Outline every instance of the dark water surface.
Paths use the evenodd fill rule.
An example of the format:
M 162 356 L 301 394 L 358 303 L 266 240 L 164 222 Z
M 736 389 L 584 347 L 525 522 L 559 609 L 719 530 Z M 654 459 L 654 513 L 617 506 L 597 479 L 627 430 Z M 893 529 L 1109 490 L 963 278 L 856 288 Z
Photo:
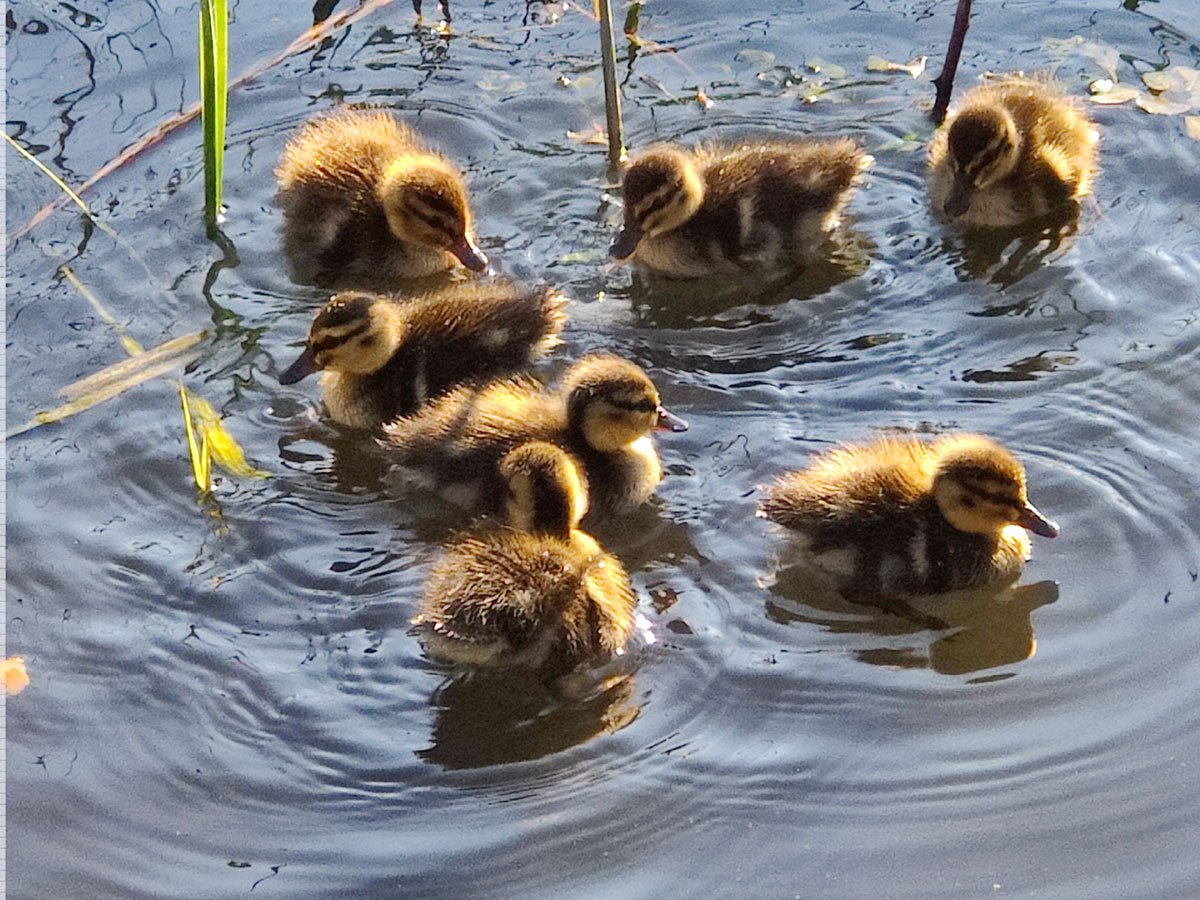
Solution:
M 34 685 L 8 703 L 8 872 L 11 897 L 677 897 L 1200 897 L 1200 604 L 1197 475 L 1200 434 L 1200 149 L 1178 118 L 1098 106 L 1104 169 L 1075 239 L 1059 247 L 966 245 L 930 220 L 921 189 L 929 79 L 866 73 L 867 56 L 941 58 L 953 2 L 650 3 L 641 10 L 642 49 L 621 65 L 629 143 L 767 129 L 857 136 L 878 162 L 850 208 L 852 248 L 784 293 L 751 301 L 649 291 L 604 261 L 619 211 L 604 200 L 604 148 L 568 138 L 604 119 L 594 23 L 576 6 L 457 0 L 452 38 L 413 29 L 409 5 L 399 0 L 237 90 L 231 98 L 224 247 L 203 237 L 200 128 L 193 124 L 119 169 L 87 196 L 148 264 L 152 281 L 124 248 L 64 209 L 8 248 L 8 425 L 58 403 L 58 389 L 123 357 L 113 331 L 56 271 L 66 262 L 146 347 L 203 328 L 210 335 L 185 381 L 215 404 L 268 481 L 223 478 L 212 502 L 197 502 L 189 481 L 176 386 L 161 378 L 70 420 L 8 440 L 8 652 L 25 655 Z M 399 486 L 381 453 L 320 424 L 315 382 L 279 386 L 321 293 L 291 284 L 279 248 L 271 169 L 290 130 L 340 99 L 393 106 L 467 167 L 483 247 L 506 271 L 558 281 L 574 298 L 566 351 L 548 371 L 592 348 L 611 348 L 643 364 L 692 430 L 659 441 L 669 474 L 656 504 L 599 535 L 631 569 L 656 636 L 631 679 L 587 702 L 557 705 L 506 682 L 448 683 L 404 631 L 441 537 L 462 519 Z M 753 486 L 825 447 L 888 427 L 963 428 L 995 434 L 1027 460 L 1034 503 L 1063 526 L 1059 541 L 1040 541 L 1020 586 L 994 599 L 955 596 L 925 603 L 921 621 L 847 603 L 777 565 L 778 538 L 753 517 Z M 193 5 L 16 2 L 7 7 L 8 132 L 74 185 L 197 96 Z M 1073 34 L 1118 48 L 1122 80 L 1168 64 L 1200 65 L 1200 16 L 1192 2 L 978 3 L 960 84 L 986 70 L 1047 69 Z M 308 24 L 308 5 L 233 4 L 231 74 L 274 55 Z M 13 231 L 56 194 L 51 184 L 10 151 L 6 224 Z M 1075 95 L 1104 72 L 1078 51 L 1057 72 Z M 799 99 L 824 77 L 829 89 L 812 105 Z

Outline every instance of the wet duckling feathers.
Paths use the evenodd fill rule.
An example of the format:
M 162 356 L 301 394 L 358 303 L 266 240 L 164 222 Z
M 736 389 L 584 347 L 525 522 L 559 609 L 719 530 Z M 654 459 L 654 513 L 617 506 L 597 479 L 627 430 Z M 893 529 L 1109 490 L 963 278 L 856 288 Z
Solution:
M 548 286 L 528 286 L 505 280 L 453 283 L 410 299 L 360 292 L 343 292 L 333 297 L 314 317 L 303 353 L 280 377 L 281 384 L 293 384 L 316 370 L 323 370 L 322 387 L 330 417 L 343 425 L 370 429 L 416 410 L 422 403 L 468 381 L 483 380 L 521 370 L 557 347 L 566 319 L 566 296 Z
M 477 272 L 487 268 L 487 259 L 474 243 L 472 214 L 463 176 L 453 163 L 424 144 L 415 131 L 382 109 L 344 109 L 309 120 L 285 146 L 276 170 L 278 186 L 277 199 L 284 212 L 284 248 L 298 274 L 317 283 L 357 282 L 357 286 L 374 286 L 391 280 L 432 275 L 458 263 Z
M 507 487 L 507 524 L 452 543 L 431 574 L 413 630 L 431 656 L 452 664 L 501 668 L 528 668 L 547 676 L 565 675 L 581 664 L 622 653 L 634 630 L 635 593 L 622 566 L 577 526 L 587 508 L 587 483 L 571 457 L 557 446 L 535 441 L 517 447 L 504 456 L 498 467 Z
M 610 251 L 616 259 L 633 258 L 642 268 L 668 277 L 691 278 L 722 274 L 775 277 L 819 257 L 851 191 L 873 160 L 851 139 L 829 141 L 775 140 L 735 145 L 710 144 L 690 151 L 671 145 L 657 145 L 633 158 L 624 179 L 625 223 Z
M 1043 81 L 1017 76 L 1009 76 L 969 91 L 933 137 L 929 155 L 929 188 L 931 204 L 936 215 L 971 228 L 1009 227 L 1059 211 L 1074 212 L 1074 200 L 1089 194 L 1096 167 L 1097 130 L 1080 105 Z
M 646 501 L 662 477 L 661 465 L 649 435 L 652 430 L 685 431 L 688 425 L 663 408 L 654 384 L 638 366 L 614 356 L 599 353 L 581 359 L 566 372 L 558 389 L 548 388 L 528 378 L 506 379 L 479 387 L 460 388 L 425 406 L 417 413 L 385 425 L 386 440 L 401 462 L 429 469 L 439 483 L 481 482 L 486 496 L 496 461 L 514 446 L 530 441 L 547 441 L 570 451 L 583 465 L 593 490 L 593 505 L 604 514 L 624 512 Z
M 1028 500 L 1024 468 L 1008 451 L 990 439 L 974 434 L 951 434 L 926 442 L 913 437 L 883 437 L 862 445 L 848 445 L 821 455 L 803 470 L 786 474 L 765 490 L 759 513 L 796 533 L 814 562 L 841 578 L 855 593 L 927 593 L 976 586 L 1017 575 L 1031 548 L 1023 528 L 1048 538 L 1058 535 L 1057 525 L 1044 518 Z

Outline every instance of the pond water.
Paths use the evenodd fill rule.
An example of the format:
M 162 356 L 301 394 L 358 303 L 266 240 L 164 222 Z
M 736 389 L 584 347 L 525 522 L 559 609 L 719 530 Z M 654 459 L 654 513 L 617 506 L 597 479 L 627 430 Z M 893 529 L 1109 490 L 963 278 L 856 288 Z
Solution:
M 223 476 L 212 500 L 198 501 L 189 478 L 176 382 L 160 378 L 66 421 L 8 439 L 7 652 L 25 656 L 34 685 L 7 701 L 8 888 L 12 897 L 698 897 L 1199 897 L 1200 557 L 1197 444 L 1200 439 L 1200 148 L 1178 116 L 1151 116 L 1132 106 L 1096 107 L 1104 166 L 1075 237 L 1061 244 L 970 245 L 932 221 L 922 195 L 930 78 L 867 73 L 867 57 L 942 59 L 954 2 L 650 3 L 641 9 L 639 50 L 620 54 L 628 144 L 769 130 L 858 137 L 877 161 L 851 206 L 849 256 L 768 297 L 649 290 L 604 257 L 620 213 L 606 198 L 604 147 L 570 137 L 604 121 L 596 32 L 585 5 L 455 2 L 451 35 L 415 28 L 409 4 L 396 0 L 248 81 L 230 99 L 224 242 L 204 237 L 199 124 L 180 130 L 107 176 L 86 198 L 139 256 L 62 209 L 7 248 L 8 427 L 60 402 L 58 389 L 123 357 L 115 332 L 58 272 L 64 263 L 146 347 L 205 328 L 209 335 L 185 382 L 215 405 L 267 481 Z M 281 255 L 271 167 L 298 122 L 343 100 L 392 106 L 466 166 L 483 247 L 504 271 L 558 282 L 573 298 L 566 347 L 547 372 L 591 349 L 611 349 L 642 363 L 692 430 L 659 441 L 668 475 L 653 506 L 598 532 L 632 572 L 657 641 L 641 654 L 633 677 L 593 699 L 558 705 L 503 680 L 448 683 L 405 630 L 440 541 L 462 516 L 400 488 L 382 452 L 321 423 L 315 382 L 279 386 L 322 293 L 290 283 Z M 999 596 L 925 601 L 919 621 L 843 601 L 776 569 L 779 538 L 754 517 L 754 486 L 828 446 L 894 427 L 981 430 L 1009 443 L 1028 465 L 1032 500 L 1063 527 L 1060 540 L 1037 542 L 1020 586 Z M 38 2 L 8 5 L 8 133 L 74 185 L 196 98 L 194 5 Z M 1077 96 L 1105 71 L 1068 37 L 1116 47 L 1121 81 L 1169 64 L 1200 65 L 1200 16 L 1192 2 L 1013 2 L 977 4 L 958 85 L 972 85 L 984 70 L 1049 69 Z M 232 4 L 231 74 L 273 57 L 310 23 L 307 5 Z M 9 151 L 6 222 L 11 233 L 57 195 L 49 181 Z

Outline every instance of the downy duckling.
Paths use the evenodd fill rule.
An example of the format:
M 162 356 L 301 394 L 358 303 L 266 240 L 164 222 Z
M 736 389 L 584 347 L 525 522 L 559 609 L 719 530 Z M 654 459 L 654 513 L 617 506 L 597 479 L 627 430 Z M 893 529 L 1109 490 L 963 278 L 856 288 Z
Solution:
M 447 663 L 476 667 L 530 669 L 544 676 L 564 676 L 583 663 L 598 662 L 622 653 L 634 630 L 636 597 L 623 566 L 578 526 L 588 506 L 586 481 L 571 457 L 557 446 L 542 442 L 525 443 L 508 452 L 499 463 L 499 472 L 506 486 L 506 526 L 451 543 L 430 576 L 413 629 L 430 656 Z
M 690 150 L 664 144 L 649 148 L 632 160 L 624 178 L 624 226 L 610 248 L 611 257 L 622 261 L 632 257 L 644 270 L 671 278 L 695 278 L 719 275 L 750 275 L 764 280 L 788 274 L 820 255 L 853 188 L 873 161 L 852 139 L 829 141 L 775 140 L 730 146 L 713 145 Z
M 497 460 L 515 446 L 530 441 L 547 441 L 570 451 L 582 464 L 592 487 L 594 511 L 607 515 L 628 512 L 648 499 L 662 477 L 662 467 L 650 436 L 651 431 L 685 432 L 688 424 L 663 408 L 657 389 L 639 366 L 614 356 L 601 354 L 586 356 L 567 371 L 558 389 L 549 389 L 528 379 L 508 379 L 483 386 L 457 388 L 412 414 L 385 426 L 386 440 L 402 463 L 422 467 L 440 484 L 464 484 L 484 490 L 483 496 L 470 496 L 470 501 L 496 507 L 487 497 L 499 493 L 493 478 Z
M 472 213 L 462 172 L 445 157 L 427 147 L 412 128 L 398 121 L 390 112 L 374 109 L 345 109 L 309 120 L 286 145 L 276 170 L 278 201 L 284 212 L 284 246 L 298 271 L 315 267 L 314 280 L 322 283 L 366 279 L 372 284 L 430 275 L 449 269 L 456 261 L 472 271 L 483 271 L 489 263 L 474 241 Z
M 492 378 L 520 370 L 543 357 L 560 343 L 559 335 L 565 323 L 566 297 L 550 287 L 530 287 L 503 280 L 451 284 L 409 300 L 362 292 L 345 292 L 334 296 L 314 318 L 303 353 L 279 378 L 281 384 L 292 384 L 319 370 L 324 370 L 321 383 L 330 418 L 349 427 L 375 428 L 402 415 L 412 414 L 423 402 L 467 381 Z
M 1098 132 L 1079 104 L 1042 82 L 1018 76 L 1011 76 L 970 90 L 932 138 L 929 155 L 929 195 L 934 214 L 972 229 L 1009 227 L 1056 212 L 1072 212 L 1077 200 L 1089 193 L 1094 172 Z
M 805 469 L 784 475 L 766 490 L 758 513 L 797 533 L 804 557 L 837 578 L 847 593 L 870 596 L 936 593 L 1015 578 L 1031 552 L 1026 530 L 1051 539 L 1058 535 L 1058 526 L 1041 515 L 1027 498 L 1025 471 L 1011 453 L 986 437 L 973 434 L 950 434 L 925 442 L 913 437 L 882 437 L 863 445 L 847 445 L 820 455 Z

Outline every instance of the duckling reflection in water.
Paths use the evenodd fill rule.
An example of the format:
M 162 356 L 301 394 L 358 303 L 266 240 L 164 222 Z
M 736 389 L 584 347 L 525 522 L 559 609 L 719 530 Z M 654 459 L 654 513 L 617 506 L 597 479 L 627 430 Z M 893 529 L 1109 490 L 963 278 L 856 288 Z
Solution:
M 1089 193 L 1096 166 L 1095 156 L 1098 132 L 1080 105 L 1039 80 L 1009 75 L 968 92 L 933 137 L 929 154 L 929 195 L 934 214 L 969 228 L 999 228 L 1013 226 L 1054 213 L 1076 213 L 1078 199 Z
M 731 146 L 714 145 L 691 150 L 663 144 L 648 149 L 632 159 L 624 179 L 624 226 L 611 246 L 611 255 L 618 260 L 634 259 L 641 269 L 670 278 L 696 278 L 735 274 L 769 280 L 790 274 L 827 252 L 828 238 L 851 191 L 873 160 L 852 140 L 818 141 L 777 139 Z
M 980 586 L 1016 579 L 1032 550 L 1025 531 L 1052 538 L 1058 535 L 1058 526 L 1040 514 L 1027 498 L 1025 470 L 1012 454 L 986 437 L 972 434 L 948 434 L 926 442 L 913 437 L 882 437 L 863 445 L 848 445 L 821 455 L 805 469 L 785 475 L 766 489 L 759 513 L 795 533 L 796 550 L 835 579 L 847 597 L 927 594 Z
M 284 248 L 301 280 L 367 286 L 440 273 L 457 263 L 473 271 L 483 271 L 489 263 L 474 241 L 472 214 L 463 175 L 453 163 L 424 144 L 415 131 L 382 109 L 347 109 L 318 117 L 306 123 L 285 147 L 276 170 L 279 203 L 284 213 Z
M 439 485 L 466 488 L 464 502 L 496 508 L 501 504 L 488 500 L 502 493 L 495 479 L 496 461 L 515 446 L 528 441 L 547 441 L 568 450 L 582 464 L 592 492 L 593 515 L 624 514 L 647 501 L 662 478 L 662 467 L 650 435 L 651 431 L 685 431 L 688 424 L 663 408 L 657 389 L 639 366 L 614 356 L 594 353 L 577 362 L 565 374 L 558 389 L 549 389 L 528 379 L 509 379 L 478 387 L 456 389 L 411 415 L 385 426 L 386 441 L 401 464 L 419 467 Z
M 546 678 L 562 678 L 581 666 L 622 655 L 635 631 L 636 594 L 621 564 L 578 527 L 587 507 L 587 484 L 572 458 L 557 446 L 533 441 L 508 452 L 498 465 L 506 487 L 506 525 L 450 544 L 430 577 L 413 630 L 431 657 L 452 664 L 478 668 L 531 670 Z
M 337 295 L 314 317 L 303 353 L 280 377 L 280 384 L 293 384 L 319 369 L 324 371 L 321 382 L 329 417 L 345 426 L 373 429 L 397 417 L 413 413 L 423 402 L 465 382 L 496 377 L 520 370 L 546 355 L 560 343 L 559 335 L 565 323 L 566 297 L 549 287 L 525 287 L 505 280 L 453 283 L 408 300 L 368 293 L 346 292 Z

